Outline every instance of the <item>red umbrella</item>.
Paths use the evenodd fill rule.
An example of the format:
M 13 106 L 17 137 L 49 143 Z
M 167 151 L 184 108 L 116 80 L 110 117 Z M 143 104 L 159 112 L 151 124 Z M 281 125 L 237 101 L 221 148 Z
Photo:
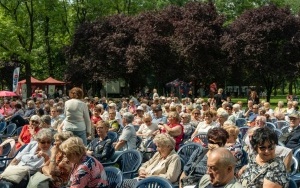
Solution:
M 11 91 L 0 91 L 0 97 L 10 97 L 17 96 L 17 94 Z

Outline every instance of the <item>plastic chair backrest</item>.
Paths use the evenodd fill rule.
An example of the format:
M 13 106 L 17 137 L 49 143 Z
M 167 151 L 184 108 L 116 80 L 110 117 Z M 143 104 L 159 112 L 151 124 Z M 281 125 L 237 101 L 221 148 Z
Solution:
M 293 179 L 290 178 L 289 181 L 289 188 L 298 188 L 297 184 L 296 183 Z
M 106 173 L 110 188 L 111 187 L 117 187 L 115 188 L 121 187 L 123 181 L 123 177 L 122 173 L 119 168 L 113 167 L 105 167 L 104 169 Z
M 192 138 L 192 141 L 200 144 L 204 147 L 207 148 L 208 146 L 208 142 L 207 133 L 203 132 L 202 133 L 198 133 L 197 135 Z
M 139 148 L 142 142 L 142 138 L 138 136 L 136 136 L 136 147 Z
M 284 120 L 280 120 L 274 123 L 277 129 L 280 129 L 286 126 L 289 126 L 289 122 L 288 122 Z
M 20 126 L 22 127 L 18 127 L 14 132 L 14 135 L 19 136 L 23 128 L 23 126 Z
M 273 123 L 269 122 L 268 123 L 267 121 L 265 126 L 270 128 L 271 129 L 276 129 L 276 127 Z
M 142 156 L 140 152 L 136 150 L 126 150 L 118 157 L 119 158 L 116 160 L 121 162 L 121 168 L 120 168 L 123 173 L 123 177 L 127 179 L 128 178 L 133 178 L 133 173 L 135 173 L 138 169 L 140 166 L 142 162 Z
M 283 133 L 282 132 L 280 129 L 274 129 L 274 130 L 278 137 L 279 139 L 281 137 Z
M 240 131 L 238 136 L 240 137 L 238 138 L 242 140 L 246 134 L 249 128 L 250 127 L 239 127 L 239 131 Z
M 172 184 L 166 179 L 165 178 L 152 176 L 153 177 L 149 177 L 144 179 L 140 181 L 136 184 L 135 188 L 173 188 Z
M 194 143 L 187 143 L 189 144 L 185 144 L 181 146 L 177 152 L 179 156 L 180 156 L 182 160 L 183 159 L 185 165 L 187 163 L 190 157 L 195 150 L 202 147 L 200 144 Z
M 281 130 L 283 133 L 287 133 L 289 128 L 289 126 L 285 126 L 281 128 Z
M 298 171 L 298 161 L 293 155 L 292 160 L 291 171 L 290 175 L 293 175 L 297 173 Z
M 300 148 L 297 149 L 297 150 L 293 152 L 293 156 L 298 160 L 300 160 Z
M 7 157 L 11 150 L 12 149 L 10 143 L 5 143 L 7 144 L 3 145 L 3 150 L 1 155 L 0 156 L 1 157 Z
M 4 135 L 11 136 L 12 136 L 14 131 L 15 131 L 16 127 L 17 127 L 15 123 L 9 123 L 11 124 L 7 125 L 6 130 L 6 134 Z
M 247 120 L 244 118 L 237 118 L 236 121 L 236 126 L 241 127 L 243 127 L 247 125 Z
M 108 136 L 111 140 L 112 142 L 116 142 L 118 139 L 118 134 L 117 133 L 112 131 L 108 131 L 107 136 L 108 134 Z
M 6 126 L 6 122 L 0 122 L 0 132 L 3 132 L 5 130 Z

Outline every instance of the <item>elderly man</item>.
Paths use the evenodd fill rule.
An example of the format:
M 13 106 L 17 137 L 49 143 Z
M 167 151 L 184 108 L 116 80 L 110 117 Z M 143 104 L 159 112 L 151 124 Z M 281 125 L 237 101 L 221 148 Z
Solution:
M 117 151 L 133 149 L 136 149 L 136 132 L 133 125 L 132 124 L 134 116 L 129 112 L 127 112 L 123 114 L 123 123 L 124 127 L 120 136 L 118 140 L 120 140 L 119 141 L 115 143 L 115 148 L 117 154 Z
M 235 165 L 235 158 L 229 150 L 225 148 L 217 148 L 213 150 L 212 150 L 207 161 L 207 174 L 202 177 L 201 179 L 198 187 L 205 188 L 215 187 L 234 188 L 242 188 L 242 185 L 236 180 L 234 175 Z
M 282 135 L 279 140 L 280 141 L 285 144 L 285 146 L 293 150 L 293 152 L 300 148 L 300 125 L 299 127 L 300 119 L 300 114 L 297 112 L 295 112 L 289 115 L 290 122 L 290 126 L 287 132 Z
M 153 114 L 152 123 L 156 123 L 157 124 L 161 123 L 166 124 L 167 122 L 167 117 L 163 116 L 162 114 L 162 110 L 161 105 L 157 105 L 153 110 Z

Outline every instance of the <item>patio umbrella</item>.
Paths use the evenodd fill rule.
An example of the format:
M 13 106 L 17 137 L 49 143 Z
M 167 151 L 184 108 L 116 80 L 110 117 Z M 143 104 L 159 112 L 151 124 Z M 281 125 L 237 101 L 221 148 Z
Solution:
M 0 91 L 0 97 L 10 97 L 17 96 L 17 94 L 11 91 Z

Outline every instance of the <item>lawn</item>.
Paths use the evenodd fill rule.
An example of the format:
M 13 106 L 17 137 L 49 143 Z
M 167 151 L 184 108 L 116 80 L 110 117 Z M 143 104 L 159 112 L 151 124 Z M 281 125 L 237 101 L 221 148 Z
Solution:
M 276 96 L 271 96 L 270 102 L 272 110 L 273 109 L 276 107 L 277 107 L 278 100 L 279 101 L 283 101 L 285 104 L 286 107 L 287 98 L 286 100 L 286 95 L 278 95 Z M 247 105 L 247 99 L 245 98 L 232 98 L 232 102 L 235 103 L 238 101 L 242 101 L 243 103 L 243 107 L 246 107 Z M 260 101 L 265 100 L 266 102 L 266 99 L 260 99 Z

